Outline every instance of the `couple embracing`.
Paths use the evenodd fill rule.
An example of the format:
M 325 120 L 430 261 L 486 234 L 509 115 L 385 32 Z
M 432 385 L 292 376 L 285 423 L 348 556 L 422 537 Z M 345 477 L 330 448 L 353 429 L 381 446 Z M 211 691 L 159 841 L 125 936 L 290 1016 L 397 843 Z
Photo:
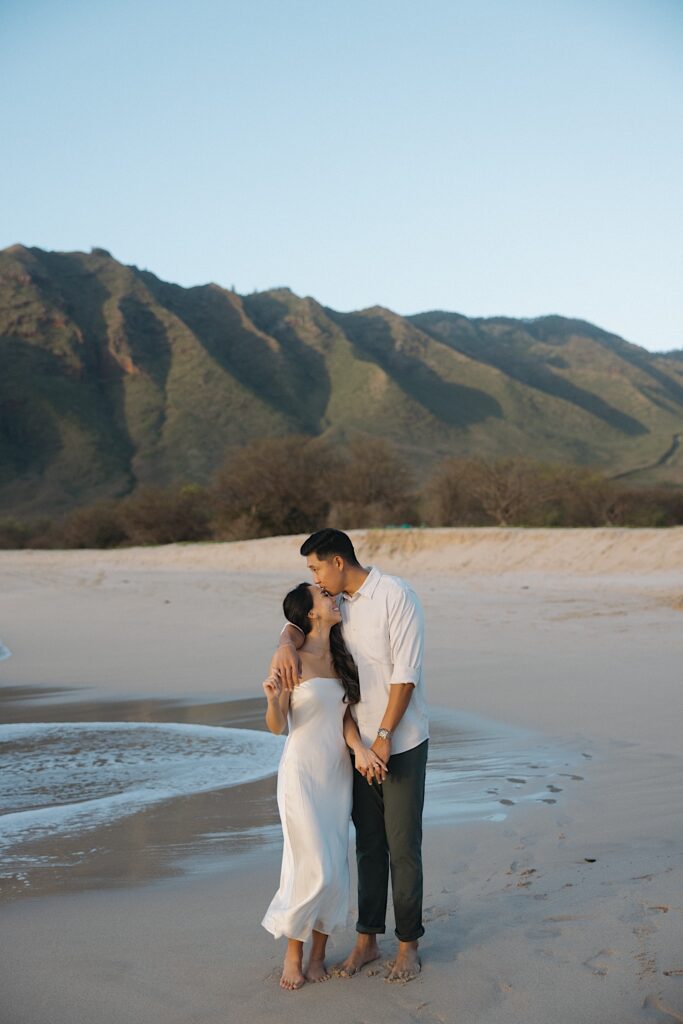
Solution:
M 276 938 L 288 938 L 280 986 L 289 990 L 330 977 L 324 961 L 328 935 L 347 924 L 349 907 L 348 822 L 351 815 L 355 827 L 358 880 L 357 940 L 353 949 L 333 973 L 349 978 L 380 957 L 376 936 L 385 932 L 388 885 L 391 880 L 398 951 L 385 967 L 386 981 L 408 982 L 419 973 L 418 939 L 422 936 L 422 816 L 429 731 L 422 675 L 424 623 L 420 601 L 406 581 L 359 564 L 350 538 L 341 531 L 326 528 L 311 535 L 300 548 L 314 581 L 296 586 L 284 599 L 285 624 L 264 688 L 268 702 L 265 722 L 274 734 L 289 730 L 278 773 L 277 795 L 284 839 L 280 885 L 261 923 Z M 303 966 L 303 944 L 311 940 L 307 966 Z

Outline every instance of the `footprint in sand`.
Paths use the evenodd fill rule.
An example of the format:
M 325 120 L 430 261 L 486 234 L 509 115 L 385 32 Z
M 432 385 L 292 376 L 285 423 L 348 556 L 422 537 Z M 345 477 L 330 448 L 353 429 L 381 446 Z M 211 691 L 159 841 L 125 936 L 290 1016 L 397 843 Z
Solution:
M 537 873 L 536 869 L 530 869 L 525 869 L 520 872 L 519 879 L 517 883 L 517 887 L 529 887 L 532 883 L 533 879 L 529 877 Z
M 634 956 L 637 966 L 637 975 L 640 983 L 649 982 L 657 975 L 657 968 L 656 957 L 648 948 L 648 938 L 658 929 L 644 924 L 635 926 L 632 930 L 639 942 L 640 949 Z
M 522 778 L 510 777 L 506 777 L 506 781 L 517 784 L 526 784 L 527 780 Z
M 530 939 L 540 939 L 557 938 L 562 935 L 561 930 L 562 929 L 549 927 L 537 927 L 539 926 L 526 930 L 524 936 Z
M 683 968 L 671 968 L 673 969 L 664 970 L 662 972 L 665 976 L 674 977 L 683 977 Z
M 424 1002 L 416 1006 L 410 1013 L 410 1019 L 417 1024 L 446 1024 L 445 1018 L 431 1010 L 429 1002 Z
M 551 950 L 540 947 L 536 947 L 533 951 L 535 955 L 542 959 L 549 960 L 555 965 L 569 964 L 574 962 L 570 958 Z
M 546 788 L 550 791 L 556 793 L 562 792 L 562 789 L 552 784 L 548 784 Z
M 609 958 L 614 956 L 616 951 L 612 949 L 603 949 L 583 962 L 583 965 L 589 968 L 596 976 L 607 976 L 609 969 Z
M 553 798 L 540 798 L 542 799 L 538 802 L 543 802 L 547 804 L 555 804 L 557 801 Z
M 500 803 L 507 806 L 513 806 L 515 802 L 512 800 L 505 798 L 503 798 L 499 800 Z
M 444 907 L 430 906 L 425 908 L 424 907 L 423 916 L 425 923 L 433 922 L 438 919 L 453 916 L 455 912 Z
M 673 1021 L 679 1024 L 683 1024 L 683 1014 L 676 1010 L 664 1004 L 660 996 L 655 993 L 646 997 L 643 1003 L 643 1010 L 655 1011 L 659 1014 L 663 1014 L 665 1016 L 656 1016 L 655 1020 L 660 1021 L 664 1024 L 664 1021 Z
M 543 918 L 543 922 L 557 922 L 589 920 L 591 915 L 553 915 Z

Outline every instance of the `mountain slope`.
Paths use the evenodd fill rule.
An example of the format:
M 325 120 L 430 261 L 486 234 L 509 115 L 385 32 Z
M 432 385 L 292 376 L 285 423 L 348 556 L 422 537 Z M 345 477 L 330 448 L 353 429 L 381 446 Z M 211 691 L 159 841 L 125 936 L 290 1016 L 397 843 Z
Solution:
M 341 440 L 359 431 L 395 442 L 422 474 L 446 454 L 490 456 L 521 454 L 544 460 L 591 464 L 635 479 L 683 481 L 683 456 L 674 436 L 683 432 L 683 361 L 680 354 L 654 355 L 590 324 L 555 316 L 521 321 L 503 317 L 484 319 L 437 311 L 402 317 L 382 307 L 342 314 L 284 288 L 241 296 L 213 284 L 187 289 L 161 281 L 152 273 L 120 264 L 105 251 L 57 253 L 15 246 L 0 252 L 0 490 L 2 513 L 55 513 L 101 496 L 127 494 L 142 484 L 182 480 L 207 481 L 229 451 L 257 437 L 301 433 Z

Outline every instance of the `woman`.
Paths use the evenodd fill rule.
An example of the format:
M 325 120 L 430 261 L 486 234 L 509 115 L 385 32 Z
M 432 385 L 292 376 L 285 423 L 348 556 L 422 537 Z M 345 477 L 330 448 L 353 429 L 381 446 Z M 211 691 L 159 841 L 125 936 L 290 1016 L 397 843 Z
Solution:
M 357 668 L 344 644 L 336 601 L 316 586 L 303 583 L 288 593 L 283 602 L 284 616 L 305 633 L 305 642 L 299 650 L 303 679 L 290 695 L 273 675 L 262 684 L 268 700 L 266 722 L 272 733 L 281 734 L 288 722 L 289 732 L 278 770 L 277 797 L 284 839 L 280 885 L 261 924 L 277 938 L 286 936 L 288 941 L 280 984 L 283 989 L 296 990 L 307 981 L 322 981 L 330 978 L 324 962 L 328 934 L 347 924 L 349 897 L 348 837 L 352 798 L 352 767 L 348 749 L 353 750 L 356 768 L 369 780 L 386 777 L 386 766 L 362 741 L 349 707 L 361 699 Z M 303 969 L 303 943 L 312 939 L 308 965 Z

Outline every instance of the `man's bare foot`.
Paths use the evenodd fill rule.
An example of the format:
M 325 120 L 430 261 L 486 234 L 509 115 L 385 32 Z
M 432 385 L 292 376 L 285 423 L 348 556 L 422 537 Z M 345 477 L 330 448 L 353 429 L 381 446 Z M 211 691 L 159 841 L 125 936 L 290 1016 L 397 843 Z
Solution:
M 295 990 L 301 988 L 306 980 L 301 969 L 301 959 L 286 956 L 284 960 L 282 975 L 280 981 L 280 987 L 287 990 Z
M 309 982 L 319 982 L 329 980 L 331 976 L 327 970 L 324 960 L 310 957 L 305 972 L 305 979 Z
M 417 942 L 413 943 L 400 943 L 396 959 L 387 963 L 388 972 L 385 980 L 389 982 L 399 982 L 404 984 L 417 977 L 421 970 L 421 961 L 417 949 Z
M 365 965 L 379 959 L 380 953 L 375 936 L 361 935 L 358 939 L 354 948 L 347 958 L 335 968 L 334 973 L 340 977 L 351 977 L 359 973 Z

